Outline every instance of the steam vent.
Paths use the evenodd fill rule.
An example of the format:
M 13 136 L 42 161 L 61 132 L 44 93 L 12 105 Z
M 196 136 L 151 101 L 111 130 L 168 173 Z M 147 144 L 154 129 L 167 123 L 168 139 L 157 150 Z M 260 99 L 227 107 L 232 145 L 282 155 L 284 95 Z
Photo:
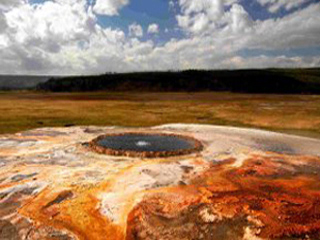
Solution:
M 131 129 L 116 127 L 95 127 L 45 128 L 9 135 L 0 135 L 0 239 L 26 240 L 61 239 L 102 240 L 164 239 L 259 240 L 320 239 L 320 140 L 313 139 L 257 130 L 203 125 L 189 125 L 175 124 L 149 128 Z

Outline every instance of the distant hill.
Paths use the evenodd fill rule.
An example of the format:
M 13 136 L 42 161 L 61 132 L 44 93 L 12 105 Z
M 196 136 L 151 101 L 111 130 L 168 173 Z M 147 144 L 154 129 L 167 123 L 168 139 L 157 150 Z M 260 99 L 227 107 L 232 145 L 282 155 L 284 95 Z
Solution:
M 288 93 L 320 94 L 320 68 L 315 69 L 278 69 L 256 70 L 237 70 L 201 71 L 193 70 L 177 72 L 147 72 L 135 73 L 107 74 L 96 76 L 80 76 L 74 77 L 52 78 L 47 82 L 38 84 L 37 89 L 42 91 L 65 92 L 98 91 L 133 91 L 156 92 L 167 92 L 172 91 L 176 92 L 189 91 L 224 91 L 250 93 Z
M 51 78 L 47 76 L 36 76 L 10 75 L 0 75 L 0 90 L 13 90 L 28 89 L 32 89 L 36 87 L 39 83 L 42 83 L 49 80 Z

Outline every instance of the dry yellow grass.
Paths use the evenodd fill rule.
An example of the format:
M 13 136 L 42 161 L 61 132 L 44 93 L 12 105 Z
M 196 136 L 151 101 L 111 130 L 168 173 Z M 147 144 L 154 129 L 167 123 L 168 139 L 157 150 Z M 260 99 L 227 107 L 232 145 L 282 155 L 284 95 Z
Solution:
M 10 133 L 28 129 L 48 126 L 81 125 L 116 125 L 137 127 L 138 126 L 150 126 L 168 123 L 197 123 L 252 127 L 289 132 L 316 137 L 320 137 L 320 96 L 243 94 L 225 93 L 107 93 L 103 92 L 95 93 L 62 93 L 2 92 L 0 96 L 0 133 Z

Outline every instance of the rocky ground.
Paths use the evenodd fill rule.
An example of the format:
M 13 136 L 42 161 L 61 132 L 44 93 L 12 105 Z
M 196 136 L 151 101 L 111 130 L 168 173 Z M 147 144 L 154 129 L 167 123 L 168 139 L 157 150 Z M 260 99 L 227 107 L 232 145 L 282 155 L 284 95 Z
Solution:
M 183 134 L 200 140 L 204 146 L 204 151 L 190 155 L 167 158 L 149 159 L 108 156 L 91 151 L 86 143 L 103 134 L 120 133 L 132 130 L 118 127 L 91 127 L 45 128 L 9 135 L 0 135 L 0 239 L 167 239 L 256 240 L 265 239 L 320 239 L 320 141 L 312 139 L 255 130 L 212 126 L 208 125 L 184 125 L 177 124 L 134 130 L 151 133 Z

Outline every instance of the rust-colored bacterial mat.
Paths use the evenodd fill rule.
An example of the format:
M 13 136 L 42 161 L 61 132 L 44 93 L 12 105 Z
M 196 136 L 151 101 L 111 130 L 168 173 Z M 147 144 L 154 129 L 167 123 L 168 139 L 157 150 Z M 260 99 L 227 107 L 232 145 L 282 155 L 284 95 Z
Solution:
M 161 140 L 150 136 L 166 136 L 161 144 L 169 143 L 164 150 L 175 151 L 195 149 L 196 143 L 200 144 L 198 150 L 173 157 L 154 155 L 149 159 L 142 155 L 111 155 L 103 154 L 82 143 L 95 142 L 105 148 L 103 140 L 107 136 L 120 136 L 124 133 L 132 133 L 132 129 L 109 127 L 80 127 L 36 129 L 26 132 L 0 137 L 0 239 L 29 240 L 51 239 L 110 240 L 133 240 L 137 239 L 156 240 L 162 239 L 171 240 L 189 239 L 222 240 L 320 240 L 320 140 L 255 130 L 201 125 L 184 125 L 178 124 L 147 128 L 135 129 L 139 134 L 124 139 L 133 141 L 125 149 L 136 153 L 157 152 L 147 146 Z M 184 141 L 176 145 L 170 143 L 171 137 Z M 117 151 L 123 151 L 122 146 L 112 146 Z

